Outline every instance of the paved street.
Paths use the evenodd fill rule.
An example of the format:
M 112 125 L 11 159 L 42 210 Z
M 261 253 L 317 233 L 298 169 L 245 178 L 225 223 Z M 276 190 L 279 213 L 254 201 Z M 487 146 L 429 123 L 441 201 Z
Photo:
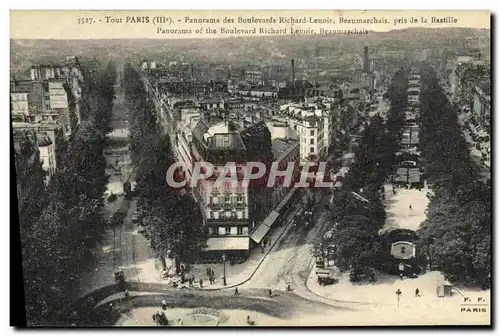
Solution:
M 105 201 L 104 217 L 109 218 L 118 211 L 127 213 L 122 224 L 107 230 L 103 239 L 103 243 L 95 250 L 96 262 L 93 271 L 82 276 L 74 287 L 74 296 L 79 297 L 96 289 L 114 284 L 114 271 L 123 265 L 126 278 L 138 280 L 136 267 L 130 267 L 136 260 L 140 260 L 145 254 L 150 255 L 149 246 L 144 242 L 144 238 L 136 233 L 131 220 L 131 216 L 136 207 L 132 202 L 124 200 L 122 184 L 127 179 L 133 179 L 133 171 L 129 157 L 128 149 L 126 145 L 128 133 L 126 105 L 124 103 L 124 89 L 118 85 L 115 85 L 116 96 L 113 107 L 111 127 L 112 131 L 108 136 L 113 144 L 119 143 L 106 151 L 106 159 L 107 163 L 115 164 L 118 159 L 119 174 L 110 174 L 107 196 L 111 193 L 119 194 L 118 199 L 112 202 Z

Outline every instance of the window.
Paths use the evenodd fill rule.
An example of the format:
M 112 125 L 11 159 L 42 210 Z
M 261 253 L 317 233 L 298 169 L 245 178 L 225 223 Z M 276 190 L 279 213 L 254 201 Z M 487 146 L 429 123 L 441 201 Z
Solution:
M 314 153 L 315 149 L 314 147 L 310 147 L 310 153 Z
M 215 219 L 219 219 L 219 212 L 218 211 L 214 211 L 213 214 L 213 218 Z
M 244 197 L 240 195 L 238 196 L 237 197 L 237 204 L 243 204 L 244 200 Z
M 314 145 L 314 138 L 311 138 L 310 140 L 310 144 L 313 145 Z
M 232 217 L 232 215 L 231 211 L 226 211 L 225 214 L 225 218 L 229 218 L 228 219 Z
M 311 130 L 310 133 L 311 136 L 314 136 L 315 135 L 315 131 L 313 130 Z
M 218 204 L 218 198 L 219 197 L 215 196 L 210 198 L 212 198 L 212 204 Z
M 225 233 L 226 235 L 230 235 L 231 233 L 231 228 L 232 227 L 229 226 L 225 227 Z
M 225 204 L 231 204 L 231 201 L 230 196 L 225 196 Z
M 209 234 L 212 235 L 218 235 L 218 227 L 210 227 L 209 230 Z
M 401 254 L 405 254 L 406 252 L 406 248 L 405 247 L 401 247 Z
M 206 212 L 206 217 L 207 219 L 211 219 L 212 215 L 212 211 L 209 209 L 207 209 Z
M 237 235 L 243 235 L 243 227 L 237 227 Z
M 243 212 L 241 211 L 237 211 L 237 219 L 242 219 L 243 217 Z

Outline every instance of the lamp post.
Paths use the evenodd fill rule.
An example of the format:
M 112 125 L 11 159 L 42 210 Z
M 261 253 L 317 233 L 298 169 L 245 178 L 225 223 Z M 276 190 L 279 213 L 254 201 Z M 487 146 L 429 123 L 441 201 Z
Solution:
M 226 282 L 226 255 L 224 252 L 222 256 L 223 264 L 223 284 L 225 287 L 227 283 Z
M 399 310 L 400 297 L 402 293 L 400 289 L 399 288 L 396 292 L 397 298 L 397 306 Z

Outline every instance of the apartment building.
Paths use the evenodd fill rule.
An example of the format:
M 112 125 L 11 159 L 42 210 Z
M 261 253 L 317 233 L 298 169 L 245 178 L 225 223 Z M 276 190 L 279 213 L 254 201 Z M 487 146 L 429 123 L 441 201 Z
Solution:
M 476 122 L 485 132 L 490 133 L 491 131 L 491 85 L 489 79 L 486 79 L 475 85 L 473 91 L 472 115 Z
M 288 104 L 280 106 L 280 118 L 289 122 L 292 127 L 298 134 L 300 141 L 300 158 L 302 163 L 318 160 L 326 154 L 330 145 L 333 131 L 334 120 L 332 111 L 328 106 L 319 104 L 301 103 L 303 104 Z
M 211 163 L 215 168 L 212 178 L 199 183 L 192 191 L 201 208 L 205 225 L 208 226 L 210 237 L 208 241 L 208 246 L 205 252 L 208 257 L 219 257 L 224 252 L 231 258 L 244 258 L 256 243 L 250 239 L 250 235 L 267 216 L 271 208 L 271 190 L 264 184 L 250 183 L 247 187 L 240 178 L 236 186 L 228 181 L 218 185 L 215 181 L 219 173 L 224 173 L 223 167 L 229 162 L 234 162 L 240 177 L 244 174 L 246 162 L 253 161 L 263 162 L 269 165 L 273 159 L 271 136 L 265 124 L 261 122 L 243 129 L 231 121 L 225 121 L 209 123 L 205 119 L 200 119 L 192 130 L 192 137 L 191 154 L 194 162 L 203 161 Z
M 22 214 L 25 209 L 29 209 L 30 205 L 27 202 L 27 194 L 31 196 L 43 189 L 43 183 L 46 177 L 41 175 L 37 176 L 37 173 L 44 173 L 36 167 L 40 162 L 40 153 L 38 145 L 38 140 L 36 135 L 35 126 L 28 123 L 21 123 L 13 126 L 13 139 L 15 160 L 17 199 L 19 212 Z
M 80 122 L 80 118 L 77 101 L 78 96 L 74 96 L 67 79 L 61 78 L 53 78 L 46 80 L 12 80 L 10 84 L 10 90 L 11 110 L 12 120 L 18 122 L 52 122 L 61 124 L 63 126 L 65 135 L 69 136 L 73 130 Z

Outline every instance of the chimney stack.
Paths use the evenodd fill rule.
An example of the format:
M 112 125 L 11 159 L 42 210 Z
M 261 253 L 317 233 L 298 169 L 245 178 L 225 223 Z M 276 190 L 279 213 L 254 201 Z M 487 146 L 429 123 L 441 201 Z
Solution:
M 368 51 L 368 47 L 364 47 L 364 56 L 363 71 L 366 73 L 370 72 L 369 71 L 369 62 Z
M 292 82 L 294 86 L 295 83 L 295 60 L 293 59 L 291 60 L 292 74 Z

